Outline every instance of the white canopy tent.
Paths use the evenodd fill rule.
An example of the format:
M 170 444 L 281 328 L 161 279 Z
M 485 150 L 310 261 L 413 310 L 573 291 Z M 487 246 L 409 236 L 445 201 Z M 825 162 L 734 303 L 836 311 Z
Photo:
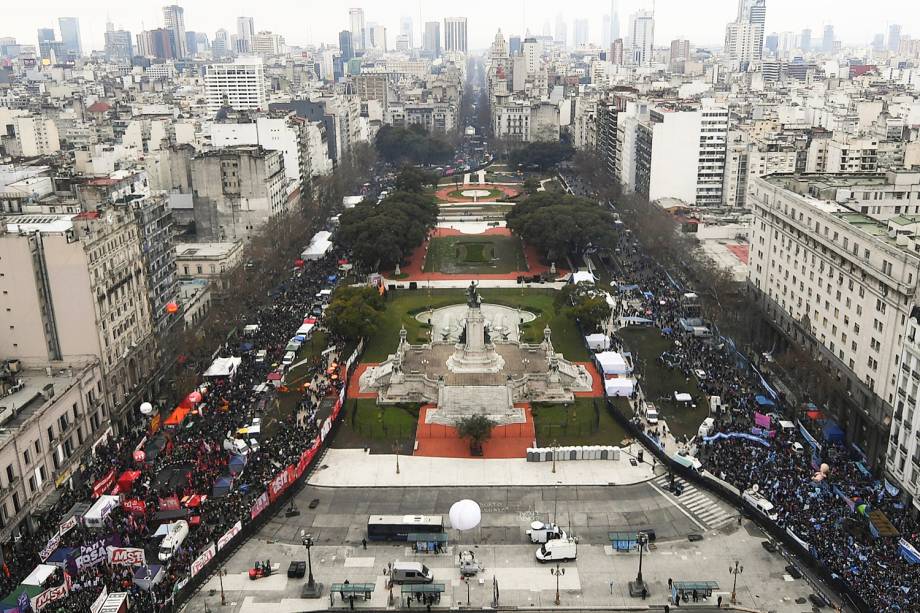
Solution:
M 216 358 L 214 361 L 204 374 L 203 377 L 220 377 L 233 376 L 238 366 L 241 364 L 242 360 L 240 357 L 229 357 L 227 358 Z
M 304 324 L 296 331 L 295 336 L 300 335 L 309 336 L 312 332 L 312 331 L 316 324 Z
M 84 523 L 87 527 L 94 528 L 101 528 L 104 524 L 105 520 L 115 507 L 120 504 L 120 500 L 118 496 L 103 495 L 99 497 L 85 514 L 83 518 Z
M 591 350 L 598 351 L 606 351 L 610 346 L 610 340 L 608 336 L 604 334 L 597 333 L 588 335 L 585 338 L 586 342 Z
M 331 233 L 327 231 L 321 231 L 314 235 L 306 249 L 301 253 L 301 258 L 305 260 L 317 260 L 323 257 L 332 246 L 331 237 Z
M 570 282 L 573 284 L 577 284 L 583 282 L 585 282 L 593 285 L 595 282 L 595 276 L 591 272 L 585 271 L 579 271 L 572 274 Z
M 687 403 L 692 402 L 692 396 L 688 393 L 680 393 L 676 391 L 674 393 L 674 399 L 676 402 Z
M 631 370 L 624 357 L 618 352 L 605 351 L 601 353 L 596 354 L 595 357 L 604 375 L 614 375 L 629 374 Z
M 605 390 L 608 396 L 614 397 L 617 396 L 623 396 L 627 397 L 633 395 L 635 388 L 635 380 L 631 378 L 612 378 L 608 379 L 605 379 Z
M 21 583 L 25 585 L 34 586 L 42 586 L 44 583 L 58 568 L 57 566 L 45 564 L 40 564 L 33 569 L 33 570 Z

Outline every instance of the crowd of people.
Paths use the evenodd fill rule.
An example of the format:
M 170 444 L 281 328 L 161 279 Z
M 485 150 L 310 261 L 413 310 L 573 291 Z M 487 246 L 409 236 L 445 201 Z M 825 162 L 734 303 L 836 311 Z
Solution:
M 642 251 L 639 241 L 628 231 L 622 232 L 616 250 L 618 286 L 622 290 L 615 308 L 615 317 L 645 319 L 675 341 L 666 354 L 658 357 L 668 366 L 679 369 L 688 380 L 696 370 L 705 372 L 699 383 L 700 390 L 710 396 L 720 396 L 723 409 L 714 415 L 715 433 L 732 434 L 761 432 L 761 442 L 735 437 L 716 437 L 705 443 L 697 440 L 699 457 L 706 469 L 742 491 L 755 487 L 776 507 L 778 525 L 795 535 L 830 573 L 844 582 L 874 611 L 898 611 L 917 610 L 916 599 L 920 589 L 920 570 L 899 554 L 899 537 L 872 536 L 867 512 L 880 509 L 904 539 L 913 544 L 920 542 L 920 526 L 900 500 L 896 491 L 872 474 L 859 450 L 838 441 L 822 441 L 816 453 L 797 430 L 784 430 L 777 423 L 800 412 L 766 386 L 760 375 L 736 352 L 731 342 L 690 331 L 680 323 L 698 315 L 698 304 L 689 304 L 686 294 L 692 291 Z M 771 428 L 760 428 L 755 421 L 755 410 L 771 416 Z M 827 474 L 815 479 L 821 464 L 827 464 Z M 820 422 L 812 422 L 812 429 L 821 440 Z M 768 395 L 767 407 L 758 403 L 758 396 Z
M 282 467 L 296 465 L 304 451 L 312 446 L 329 411 L 320 410 L 324 400 L 337 396 L 346 377 L 330 374 L 327 367 L 344 350 L 344 340 L 324 331 L 329 350 L 297 367 L 297 384 L 287 390 L 299 396 L 293 412 L 279 412 L 275 387 L 265 384 L 269 373 L 278 368 L 289 340 L 301 325 L 320 291 L 335 285 L 339 256 L 331 252 L 321 260 L 306 262 L 272 293 L 270 303 L 256 308 L 247 318 L 249 335 L 219 348 L 219 357 L 242 356 L 242 362 L 230 376 L 207 379 L 200 389 L 203 397 L 194 407 L 193 415 L 174 428 L 160 427 L 158 433 L 149 432 L 149 423 L 140 423 L 130 436 L 111 437 L 86 458 L 81 488 L 62 490 L 61 498 L 32 534 L 25 534 L 7 554 L 0 573 L 0 594 L 9 595 L 42 560 L 39 553 L 54 536 L 76 502 L 93 503 L 92 485 L 114 470 L 117 476 L 126 471 L 142 471 L 125 497 L 144 502 L 144 514 L 127 512 L 119 505 L 105 518 L 103 528 L 74 527 L 60 537 L 59 548 L 78 547 L 106 537 L 122 547 L 144 548 L 148 565 L 163 564 L 163 579 L 148 589 L 138 586 L 131 566 L 110 566 L 105 560 L 77 569 L 71 561 L 66 570 L 70 592 L 42 610 L 50 612 L 86 612 L 102 591 L 128 593 L 134 611 L 163 611 L 172 605 L 176 589 L 189 576 L 190 566 L 200 553 L 240 521 L 244 526 L 251 521 L 250 509 Z M 159 562 L 153 533 L 162 522 L 157 516 L 165 500 L 179 500 L 191 527 L 189 535 L 168 561 Z M 256 418 L 263 418 L 258 442 L 245 452 L 245 466 L 231 470 L 231 452 L 224 443 Z M 60 585 L 65 582 L 64 569 L 59 569 L 45 583 L 45 588 Z M 230 489 L 217 492 L 215 482 L 232 478 Z M 136 450 L 147 450 L 142 461 L 135 457 Z M 268 351 L 264 360 L 255 358 L 258 350 Z

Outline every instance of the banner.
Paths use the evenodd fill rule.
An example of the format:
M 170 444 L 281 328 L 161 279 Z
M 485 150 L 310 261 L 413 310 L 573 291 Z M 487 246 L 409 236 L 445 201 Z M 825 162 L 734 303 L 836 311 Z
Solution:
M 316 454 L 317 448 L 312 446 L 311 448 L 303 452 L 295 470 L 295 478 L 299 479 L 303 474 Z
M 104 537 L 85 545 L 79 546 L 79 552 L 73 559 L 68 561 L 68 566 L 72 569 L 78 572 L 84 569 L 96 566 L 108 560 L 107 547 L 111 545 L 120 545 L 120 537 L 113 535 L 112 536 Z
M 107 588 L 108 587 L 104 586 L 102 591 L 95 601 L 92 604 L 90 608 L 90 613 L 99 613 L 108 595 Z
M 190 571 L 190 579 L 199 573 L 214 556 L 216 552 L 215 546 L 212 542 L 205 551 L 192 563 Z
M 219 551 L 231 541 L 241 530 L 242 525 L 239 519 L 217 542 L 217 550 Z
M 265 492 L 255 501 L 251 509 L 251 519 L 255 519 L 258 515 L 268 507 L 269 503 L 269 497 L 267 492 Z
M 281 471 L 269 484 L 268 494 L 270 502 L 273 502 L 288 489 L 295 479 L 294 474 L 295 469 L 291 465 Z
M 60 531 L 50 538 L 46 545 L 39 553 L 40 560 L 43 562 L 51 555 L 58 546 L 60 542 L 61 538 Z
M 754 416 L 755 425 L 761 428 L 765 429 L 769 429 L 771 426 L 771 418 L 767 415 L 756 412 L 755 411 Z
M 77 526 L 78 522 L 78 518 L 74 515 L 66 520 L 60 524 L 60 528 L 59 532 L 60 536 L 64 535 L 72 529 Z
M 171 511 L 180 510 L 180 502 L 177 496 L 173 495 L 173 496 L 166 498 L 159 498 L 159 510 L 164 511 L 168 510 Z
M 724 439 L 740 438 L 755 442 L 767 447 L 770 447 L 770 443 L 763 439 L 747 433 L 738 432 L 726 433 L 720 432 L 712 436 L 702 438 L 707 443 Z
M 801 435 L 811 447 L 815 450 L 820 451 L 822 448 L 818 442 L 801 422 L 802 421 L 798 421 L 799 429 Z
M 93 485 L 92 492 L 92 497 L 97 498 L 107 491 L 115 481 L 116 475 L 114 468 Z
M 56 587 L 50 588 L 39 594 L 33 599 L 32 608 L 36 613 L 42 610 L 47 606 L 52 603 L 67 596 L 69 592 L 69 577 L 65 576 L 65 582 L 61 585 Z
M 142 566 L 146 564 L 145 553 L 144 549 L 140 548 L 130 548 L 109 546 L 107 549 L 107 559 L 110 565 L 133 566 Z
M 920 554 L 914 546 L 904 538 L 899 539 L 898 549 L 899 553 L 902 557 L 905 560 L 910 564 L 920 564 Z
M 125 499 L 122 504 L 123 510 L 127 513 L 140 515 L 144 515 L 146 512 L 146 504 L 144 501 L 137 499 Z
M 319 436 L 320 440 L 324 441 L 326 437 L 331 430 L 332 425 L 334 417 L 330 417 L 325 420 L 322 425 Z M 333 414 L 335 414 L 336 410 L 333 410 Z M 339 406 L 337 402 L 337 407 Z
M 151 420 L 149 426 L 149 432 L 151 435 L 156 433 L 160 429 L 161 423 L 161 418 L 160 414 L 156 414 Z

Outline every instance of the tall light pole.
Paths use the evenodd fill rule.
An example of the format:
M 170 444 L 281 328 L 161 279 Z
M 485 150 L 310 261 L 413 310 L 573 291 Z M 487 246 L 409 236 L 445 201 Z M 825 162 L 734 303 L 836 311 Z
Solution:
M 323 584 L 315 582 L 312 570 L 312 564 L 311 549 L 314 544 L 311 534 L 306 534 L 304 530 L 301 530 L 302 544 L 306 549 L 308 557 L 308 581 L 302 593 L 302 597 L 307 598 L 319 598 L 322 593 Z
M 639 564 L 637 576 L 635 580 L 629 583 L 629 589 L 631 597 L 640 597 L 645 598 L 648 594 L 647 586 L 644 583 L 642 574 L 643 552 L 648 540 L 648 535 L 644 532 L 638 532 L 637 537 L 637 541 L 640 553 L 639 560 Z
M 396 475 L 400 474 L 399 457 L 399 441 L 395 441 L 393 444 L 393 447 L 396 458 Z
M 552 448 L 553 452 L 552 473 L 555 474 L 556 472 L 556 461 L 557 447 L 557 443 L 554 439 Z
M 565 574 L 565 568 L 562 568 L 557 561 L 555 568 L 550 568 L 551 574 L 555 576 L 556 580 L 556 584 L 555 605 L 558 606 L 561 604 L 560 593 L 560 576 Z
M 735 560 L 733 568 L 731 565 L 729 571 L 733 576 L 733 586 L 731 596 L 731 603 L 736 605 L 736 596 L 737 578 L 739 574 L 743 573 L 744 567 L 739 565 L 739 561 Z
M 222 579 L 226 571 L 224 568 L 220 568 L 218 572 L 220 586 L 221 600 L 221 605 L 224 606 L 226 605 L 226 601 Z M 148 573 L 149 575 L 149 570 Z

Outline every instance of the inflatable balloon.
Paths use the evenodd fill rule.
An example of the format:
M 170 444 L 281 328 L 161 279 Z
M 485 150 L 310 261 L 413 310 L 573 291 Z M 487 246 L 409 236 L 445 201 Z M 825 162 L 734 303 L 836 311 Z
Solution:
M 200 392 L 194 391 L 189 394 L 187 398 L 190 403 L 195 404 L 200 403 L 203 397 Z
M 827 475 L 829 472 L 829 465 L 825 463 L 821 463 L 820 470 L 822 474 Z
M 145 416 L 149 416 L 153 411 L 153 405 L 149 402 L 143 402 L 140 406 L 139 410 L 141 414 Z
M 140 449 L 134 451 L 133 456 L 134 461 L 138 463 L 144 463 L 146 456 L 144 450 Z

